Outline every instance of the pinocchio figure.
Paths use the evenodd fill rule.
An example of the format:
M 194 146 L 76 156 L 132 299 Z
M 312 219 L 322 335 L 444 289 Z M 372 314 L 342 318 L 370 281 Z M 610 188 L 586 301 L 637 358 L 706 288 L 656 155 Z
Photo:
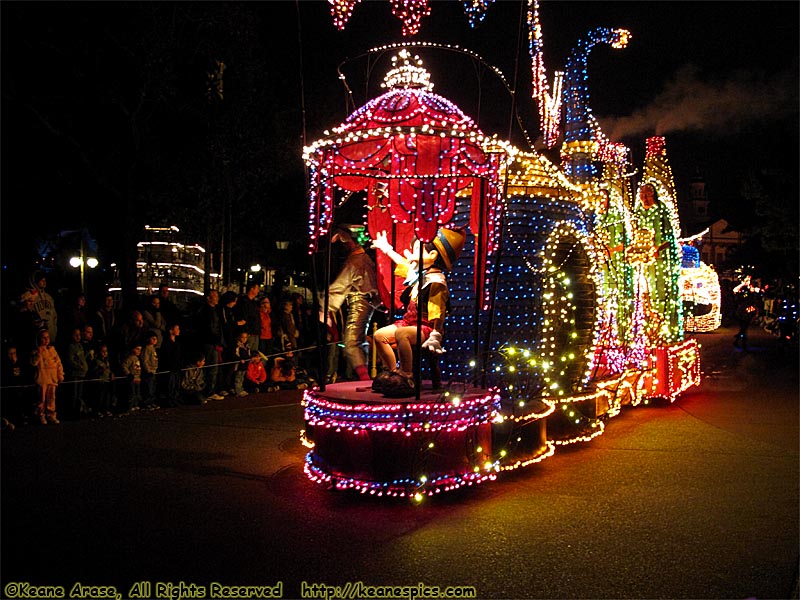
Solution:
M 372 389 L 389 397 L 408 397 L 416 394 L 416 383 L 413 377 L 413 348 L 417 342 L 417 326 L 421 324 L 422 348 L 439 354 L 444 352 L 442 335 L 444 323 L 449 307 L 449 292 L 444 271 L 450 271 L 463 250 L 466 237 L 464 230 L 459 228 L 440 228 L 432 242 L 421 244 L 420 240 L 414 240 L 410 249 L 405 249 L 402 255 L 395 251 L 387 239 L 386 232 L 379 233 L 371 246 L 388 255 L 396 264 L 395 275 L 405 278 L 406 289 L 401 296 L 405 309 L 403 317 L 394 323 L 378 330 L 374 335 L 377 353 L 385 370 L 373 382 Z M 399 365 L 392 346 L 396 345 Z M 420 266 L 420 253 L 422 249 L 422 257 Z

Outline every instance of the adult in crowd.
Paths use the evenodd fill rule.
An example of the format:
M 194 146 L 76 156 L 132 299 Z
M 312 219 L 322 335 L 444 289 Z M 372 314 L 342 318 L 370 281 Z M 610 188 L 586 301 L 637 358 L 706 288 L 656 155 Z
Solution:
M 242 330 L 248 334 L 248 346 L 252 352 L 257 352 L 260 337 L 261 327 L 261 319 L 259 312 L 258 298 L 260 291 L 260 284 L 253 282 L 249 282 L 245 289 L 245 294 L 240 296 L 235 308 L 236 317 L 238 321 L 243 321 Z
M 99 308 L 94 314 L 91 322 L 94 328 L 95 339 L 99 342 L 106 342 L 111 344 L 112 340 L 111 337 L 114 330 L 121 325 L 121 321 L 118 308 L 113 294 L 106 292 L 103 297 Z
M 165 317 L 161 309 L 161 299 L 159 295 L 153 294 L 147 298 L 147 303 L 145 307 L 142 311 L 145 327 L 156 334 L 156 349 L 160 348 L 164 337 L 166 333 L 167 326 Z
M 33 304 L 32 309 L 38 316 L 47 330 L 50 336 L 51 343 L 55 344 L 57 340 L 58 326 L 58 318 L 56 305 L 54 299 L 46 290 L 47 284 L 47 279 L 45 271 L 37 271 L 31 276 L 29 290 L 33 298 Z
M 221 317 L 221 312 L 219 308 L 220 296 L 218 290 L 212 290 L 207 293 L 205 302 L 200 308 L 197 315 L 196 332 L 201 346 L 200 350 L 203 356 L 204 380 L 205 389 L 202 395 L 204 399 L 211 399 L 218 400 L 224 398 L 219 392 L 220 388 L 219 368 L 224 342 Z M 196 358 L 193 362 L 195 367 L 200 366 Z M 194 383 L 198 383 L 195 378 Z
M 129 314 L 128 319 L 112 331 L 111 338 L 112 360 L 116 360 L 117 368 L 129 356 L 134 345 L 137 344 L 141 347 L 145 342 L 145 337 L 147 330 L 144 325 L 144 319 L 142 313 L 138 310 L 132 310 Z
M 174 301 L 172 300 L 169 286 L 166 284 L 161 284 L 158 289 L 157 295 L 160 301 L 160 310 L 168 327 L 175 323 L 181 324 L 181 315 L 180 310 Z

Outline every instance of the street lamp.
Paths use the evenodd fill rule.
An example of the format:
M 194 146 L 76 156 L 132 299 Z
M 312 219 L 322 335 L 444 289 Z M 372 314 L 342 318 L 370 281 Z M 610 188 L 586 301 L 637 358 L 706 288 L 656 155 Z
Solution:
M 264 270 L 260 264 L 255 264 L 250 266 L 250 270 L 252 274 L 251 276 L 254 280 L 257 273 L 262 273 L 263 271 L 263 276 L 261 277 L 261 281 L 260 285 L 264 286 L 266 282 L 266 270 Z
M 85 265 L 92 269 L 96 268 L 100 262 L 94 257 L 85 257 L 83 249 L 83 245 L 81 245 L 81 254 L 78 256 L 74 256 L 70 258 L 69 263 L 73 268 L 80 268 L 80 289 L 81 293 L 85 293 Z

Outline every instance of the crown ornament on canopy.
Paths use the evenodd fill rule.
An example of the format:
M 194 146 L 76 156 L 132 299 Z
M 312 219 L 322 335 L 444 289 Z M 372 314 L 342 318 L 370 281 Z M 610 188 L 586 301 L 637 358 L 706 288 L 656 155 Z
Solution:
M 392 57 L 392 69 L 387 72 L 381 87 L 389 89 L 400 89 L 407 88 L 422 89 L 426 91 L 431 91 L 434 87 L 430 79 L 430 75 L 426 69 L 422 68 L 422 60 L 416 55 L 412 55 L 407 49 L 403 48 L 398 54 Z

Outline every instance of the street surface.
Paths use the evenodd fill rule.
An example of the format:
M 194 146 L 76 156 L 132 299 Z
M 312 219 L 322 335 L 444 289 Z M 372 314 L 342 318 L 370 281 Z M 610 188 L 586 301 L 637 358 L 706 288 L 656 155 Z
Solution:
M 212 582 L 226 586 L 268 586 L 285 598 L 300 598 L 304 584 L 347 585 L 474 586 L 478 598 L 797 598 L 799 532 L 798 357 L 761 329 L 752 328 L 749 353 L 732 347 L 732 327 L 696 336 L 701 344 L 703 383 L 672 404 L 628 408 L 606 423 L 605 433 L 591 442 L 558 448 L 553 457 L 490 482 L 415 504 L 330 491 L 308 480 L 303 472 L 301 391 L 260 394 L 112 419 L 65 422 L 60 426 L 24 426 L 2 436 L 1 598 L 42 590 L 30 586 L 62 586 L 68 598 L 76 583 L 115 587 L 121 596 L 172 597 L 201 589 L 210 598 Z M 257 592 L 267 598 L 268 590 L 215 588 L 216 595 Z

